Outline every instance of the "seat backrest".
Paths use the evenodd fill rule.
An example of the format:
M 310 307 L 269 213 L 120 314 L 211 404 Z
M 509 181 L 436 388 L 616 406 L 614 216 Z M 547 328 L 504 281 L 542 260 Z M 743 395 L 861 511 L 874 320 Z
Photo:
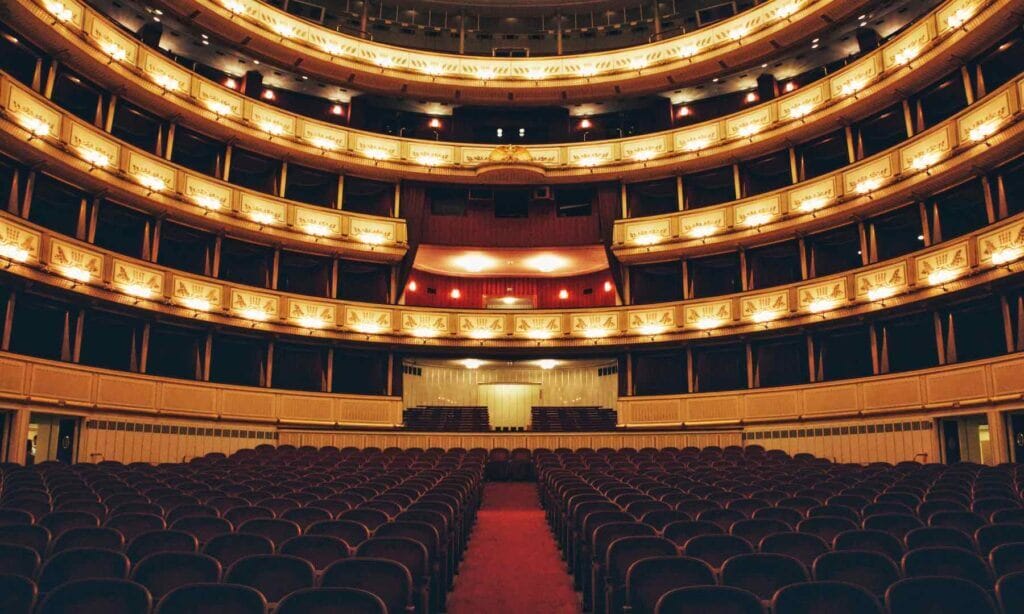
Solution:
M 696 614 L 702 612 L 712 612 L 716 614 L 763 614 L 764 610 L 759 599 L 754 595 L 744 590 L 726 586 L 698 586 L 673 590 L 660 597 L 655 609 L 655 614 Z
M 390 612 L 405 612 L 412 603 L 412 580 L 409 570 L 400 563 L 392 560 L 371 558 L 352 558 L 333 563 L 324 573 L 321 583 L 323 588 L 354 588 L 371 592 L 382 599 Z
M 1005 614 L 1009 614 L 1015 612 L 1024 612 L 1024 572 L 1018 572 L 1001 576 L 996 583 L 995 587 L 997 600 L 1000 607 Z
M 160 516 L 154 514 L 142 513 L 125 513 L 112 516 L 107 519 L 104 526 L 115 529 L 121 532 L 124 537 L 126 542 L 130 542 L 138 535 L 149 531 L 160 530 L 167 528 L 164 519 Z
M 730 558 L 722 565 L 721 578 L 723 584 L 750 591 L 762 599 L 768 600 L 778 589 L 793 583 L 808 581 L 810 578 L 804 565 L 797 559 L 784 555 L 764 553 L 738 555 Z
M 92 513 L 81 511 L 57 511 L 47 514 L 38 520 L 38 524 L 49 529 L 54 537 L 58 537 L 64 532 L 71 529 L 81 527 L 98 527 L 100 523 L 98 517 Z
M 159 530 L 141 534 L 135 537 L 125 551 L 132 563 L 136 563 L 146 556 L 158 552 L 198 552 L 198 541 L 193 535 L 181 531 L 167 530 Z
M 117 530 L 107 527 L 79 527 L 66 530 L 55 539 L 51 546 L 51 554 L 73 548 L 101 548 L 120 551 L 123 547 L 125 542 L 123 535 Z
M 291 592 L 305 588 L 311 588 L 314 584 L 315 570 L 310 563 L 300 558 L 287 555 L 270 555 L 249 556 L 238 560 L 229 567 L 224 578 L 226 582 L 245 585 L 257 589 L 271 603 L 275 603 Z
M 30 547 L 42 556 L 46 555 L 51 538 L 51 534 L 48 528 L 36 525 L 8 525 L 6 526 L 0 526 L 0 544 L 12 544 Z
M 27 578 L 35 578 L 41 561 L 40 555 L 30 547 L 12 544 L 0 544 L 0 574 L 21 576 Z
M 7 614 L 32 614 L 38 597 L 38 590 L 34 582 L 23 576 L 4 573 L 0 575 L 0 612 Z
M 793 557 L 800 561 L 806 566 L 810 566 L 817 557 L 829 550 L 828 545 L 819 537 L 803 533 L 776 533 L 762 538 L 759 550 L 764 553 L 782 554 Z
M 346 614 L 388 614 L 387 606 L 379 597 L 368 591 L 351 588 L 321 588 L 300 590 L 286 597 L 275 610 L 275 614 L 334 614 L 342 612 Z
M 782 588 L 772 597 L 771 610 L 773 614 L 811 614 L 817 612 L 827 612 L 831 614 L 883 614 L 882 606 L 877 598 L 861 588 L 853 585 L 841 582 L 817 582 L 812 582 L 792 584 Z
M 266 537 L 255 535 L 233 533 L 219 536 L 212 539 L 202 548 L 202 552 L 216 558 L 225 569 L 241 558 L 254 555 L 272 554 L 274 550 L 274 544 Z
M 975 542 L 979 551 L 983 556 L 987 556 L 995 547 L 1005 544 L 1014 543 L 1024 543 L 1024 524 L 1005 523 L 1003 524 L 991 524 L 979 527 L 974 534 Z
M 227 534 L 232 532 L 233 528 L 232 524 L 226 519 L 212 516 L 186 516 L 177 520 L 171 525 L 171 529 L 191 534 L 202 544 L 219 535 Z
M 886 555 L 880 552 L 851 550 L 826 553 L 816 559 L 813 566 L 814 579 L 821 581 L 835 581 L 849 583 L 863 588 L 876 596 L 883 596 L 888 587 L 901 578 L 900 572 L 896 564 Z
M 878 514 L 866 517 L 862 524 L 862 528 L 880 530 L 890 534 L 902 540 L 908 531 L 923 526 L 923 524 L 919 519 L 912 515 L 899 513 L 886 513 L 884 514 Z
M 683 554 L 702 560 L 715 568 L 721 567 L 726 560 L 734 556 L 753 553 L 752 545 L 741 538 L 730 535 L 700 535 L 692 538 L 683 545 Z
M 633 612 L 637 614 L 653 614 L 658 601 L 663 595 L 672 590 L 690 586 L 711 585 L 715 584 L 714 571 L 705 563 L 695 558 L 682 556 L 654 556 L 638 560 L 629 567 L 626 576 L 626 586 L 627 598 Z
M 402 564 L 408 570 L 413 580 L 414 585 L 418 586 L 425 582 L 430 570 L 428 552 L 426 547 L 418 541 L 403 537 L 374 537 L 359 545 L 356 551 L 357 556 L 392 560 Z
M 299 525 L 292 521 L 281 519 L 269 519 L 261 518 L 247 521 L 237 528 L 237 532 L 241 534 L 259 535 L 265 537 L 271 541 L 276 547 L 290 539 L 301 534 L 302 530 Z
M 791 528 L 786 524 L 778 520 L 766 519 L 748 519 L 736 522 L 730 528 L 730 534 L 744 539 L 753 545 L 758 545 L 764 537 L 775 533 L 790 532 Z
M 950 527 L 929 526 L 911 530 L 904 536 L 904 542 L 909 550 L 931 547 L 955 547 L 965 549 L 974 549 L 974 544 L 968 535 L 957 529 Z
M 974 582 L 986 590 L 991 590 L 992 584 L 991 575 L 986 564 L 977 554 L 964 549 L 949 547 L 930 547 L 910 551 L 902 558 L 902 568 L 904 574 L 907 578 L 929 576 L 953 576 Z
M 827 543 L 832 543 L 835 537 L 841 532 L 858 529 L 857 524 L 847 518 L 832 516 L 819 516 L 805 519 L 798 523 L 796 527 L 797 532 L 806 533 L 818 536 Z
M 37 614 L 69 614 L 91 612 L 106 614 L 144 614 L 150 611 L 152 604 L 152 598 L 146 589 L 140 585 L 123 579 L 100 579 L 94 578 L 67 582 L 55 588 L 42 601 L 36 611 Z
M 864 529 L 842 532 L 836 536 L 833 542 L 834 549 L 838 551 L 849 550 L 866 550 L 878 552 L 885 554 L 895 562 L 900 561 L 905 551 L 903 542 L 891 534 L 880 530 Z
M 337 516 L 339 520 L 351 520 L 362 524 L 372 531 L 389 521 L 388 515 L 381 511 L 372 509 L 361 508 L 343 512 Z
M 967 612 L 974 614 L 996 614 L 995 604 L 988 593 L 975 583 L 952 576 L 933 576 L 927 577 L 906 578 L 895 583 L 886 591 L 885 604 L 889 612 L 903 614 L 961 614 Z
M 83 548 L 76 548 L 63 551 L 50 557 L 44 565 L 40 573 L 39 586 L 41 592 L 46 593 L 58 586 L 71 581 L 85 579 L 127 579 L 130 564 L 128 558 L 121 553 L 103 549 Z
M 285 512 L 282 516 L 284 519 L 293 521 L 297 524 L 304 530 L 309 526 L 317 522 L 333 519 L 333 514 L 324 509 L 313 507 L 302 507 L 292 509 Z
M 771 507 L 769 508 L 763 508 L 755 511 L 752 517 L 756 519 L 769 519 L 778 520 L 785 523 L 794 528 L 803 519 L 803 515 L 796 509 L 781 507 Z
M 440 547 L 440 537 L 432 525 L 418 522 L 400 522 L 396 521 L 383 525 L 376 530 L 374 537 L 403 537 L 415 540 L 425 546 L 430 560 L 434 560 Z
M 989 561 L 994 573 L 997 578 L 1004 575 L 1024 571 L 1024 543 L 1013 543 L 995 547 L 989 554 Z
M 215 583 L 220 581 L 222 570 L 220 563 L 212 557 L 197 553 L 161 552 L 147 556 L 136 564 L 131 576 L 132 580 L 146 587 L 154 598 L 158 599 L 177 587 L 197 583 Z
M 339 538 L 345 542 L 351 547 L 354 548 L 370 537 L 370 532 L 366 526 L 358 522 L 349 520 L 335 520 L 331 521 L 322 521 L 314 524 L 307 528 L 306 534 L 311 535 L 327 535 Z
M 228 584 L 193 584 L 175 589 L 161 599 L 154 614 L 267 614 L 267 601 L 257 590 L 247 586 Z
M 339 538 L 327 535 L 301 535 L 284 542 L 278 550 L 280 553 L 298 557 L 311 563 L 317 571 L 323 570 L 335 562 L 350 557 L 351 551 L 349 545 Z
M 724 534 L 722 528 L 716 524 L 710 522 L 696 521 L 676 521 L 665 526 L 662 532 L 663 536 L 682 547 L 689 539 L 702 535 L 715 535 Z
M 617 539 L 611 543 L 606 554 L 605 567 L 607 578 L 614 583 L 621 583 L 625 581 L 627 573 L 631 565 L 643 558 L 655 556 L 672 556 L 678 554 L 678 547 L 672 542 L 662 537 L 652 536 L 634 536 Z

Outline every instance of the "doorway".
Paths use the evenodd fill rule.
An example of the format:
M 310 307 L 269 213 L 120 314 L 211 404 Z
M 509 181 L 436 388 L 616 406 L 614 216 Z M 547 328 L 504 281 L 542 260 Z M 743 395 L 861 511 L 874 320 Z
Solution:
M 1011 459 L 1014 462 L 1020 463 L 1024 462 L 1024 412 L 1007 414 L 1007 425 L 1010 439 Z
M 531 417 L 531 408 L 541 404 L 541 387 L 539 383 L 516 384 L 492 383 L 480 383 L 478 387 L 478 405 L 488 407 L 489 419 L 492 427 L 528 427 Z
M 32 412 L 30 417 L 28 437 L 25 443 L 26 447 L 26 466 L 45 461 L 55 461 L 67 464 L 75 463 L 75 450 L 80 419 L 75 417 Z
M 940 419 L 940 432 L 942 436 L 942 450 L 944 463 L 950 464 L 961 462 L 970 462 L 985 464 L 992 458 L 992 451 L 989 427 L 986 415 L 974 415 L 945 418 Z

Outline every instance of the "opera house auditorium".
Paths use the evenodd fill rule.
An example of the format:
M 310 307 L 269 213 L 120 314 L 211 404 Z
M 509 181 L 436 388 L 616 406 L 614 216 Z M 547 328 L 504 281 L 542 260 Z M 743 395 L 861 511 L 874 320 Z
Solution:
M 0 614 L 1023 614 L 1024 601 L 1024 0 L 5 0 L 0 3 Z

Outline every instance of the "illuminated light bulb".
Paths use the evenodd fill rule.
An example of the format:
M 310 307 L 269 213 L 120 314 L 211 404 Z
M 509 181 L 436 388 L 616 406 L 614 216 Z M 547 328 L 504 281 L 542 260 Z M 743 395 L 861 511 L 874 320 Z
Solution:
M 895 289 L 891 286 L 886 285 L 884 286 L 879 286 L 869 289 L 867 293 L 867 296 L 870 301 L 879 301 L 890 297 L 895 294 Z
M 20 262 L 26 262 L 28 259 L 30 254 L 27 250 L 11 243 L 0 243 L 0 257 L 13 261 Z
M 591 167 L 599 165 L 602 161 L 601 157 L 594 155 L 584 156 L 578 159 L 577 162 L 578 165 L 584 167 Z
M 791 92 L 797 89 L 797 84 L 795 82 L 791 81 L 785 84 L 784 91 L 787 93 Z
M 92 276 L 91 272 L 82 267 L 74 265 L 69 265 L 60 267 L 60 273 L 67 278 L 78 282 L 85 283 L 89 282 Z
M 378 66 L 382 68 L 388 68 L 393 67 L 394 61 L 392 57 L 386 56 L 376 56 L 374 59 L 374 63 Z
M 233 78 L 229 77 L 224 80 L 224 86 L 232 90 L 237 89 L 238 85 L 237 81 Z
M 166 182 L 162 179 L 153 175 L 147 174 L 141 174 L 137 176 L 138 183 L 152 192 L 159 192 L 167 188 Z
M 545 73 L 540 69 L 531 69 L 526 73 L 526 77 L 530 80 L 541 80 L 545 78 Z
M 656 324 L 646 324 L 637 328 L 637 330 L 640 334 L 649 336 L 653 336 L 664 332 L 665 328 L 664 326 Z
M 633 159 L 637 161 L 647 161 L 652 159 L 656 157 L 657 153 L 654 149 L 643 149 L 638 151 L 633 154 Z
M 244 12 L 245 8 L 241 2 L 237 0 L 224 0 L 223 3 L 224 7 L 231 12 L 237 14 Z
M 369 334 L 376 334 L 382 332 L 383 328 L 377 324 L 367 323 L 363 323 L 359 324 L 355 324 L 352 329 L 360 333 Z
M 20 125 L 35 137 L 44 137 L 50 134 L 50 125 L 38 118 L 26 115 L 21 115 L 18 119 Z
M 327 224 L 321 223 L 311 222 L 304 225 L 303 229 L 307 234 L 318 237 L 326 237 L 332 235 L 332 229 Z
M 844 83 L 841 87 L 841 94 L 844 96 L 849 96 L 857 93 L 863 88 L 865 84 L 863 80 L 850 81 L 852 82 Z
M 273 225 L 276 221 L 276 217 L 267 212 L 259 211 L 252 211 L 248 213 L 251 220 L 261 225 Z
M 681 118 L 683 117 L 687 117 L 691 115 L 692 111 L 689 106 L 681 106 L 677 112 L 677 116 Z
M 61 22 L 65 22 L 73 18 L 73 11 L 67 7 L 64 3 L 57 1 L 49 0 L 44 3 L 45 9 L 57 20 Z
M 343 108 L 341 104 L 335 104 L 331 106 L 329 113 L 333 115 L 339 116 L 343 115 Z
M 538 360 L 536 364 L 541 368 L 547 370 L 553 369 L 557 366 L 558 362 L 553 359 L 542 359 Z
M 283 38 L 291 38 L 294 34 L 294 27 L 288 24 L 282 23 L 278 23 L 273 26 L 274 31 Z
M 784 19 L 790 17 L 796 13 L 799 9 L 799 2 L 793 2 L 779 8 L 776 13 L 780 19 Z
M 763 309 L 755 311 L 750 318 L 756 323 L 767 323 L 777 318 L 779 314 L 777 311 Z
M 457 288 L 455 288 L 451 290 L 450 295 L 451 298 L 457 300 L 461 298 L 461 291 Z
M 116 61 L 124 61 L 127 56 L 127 51 L 122 47 L 113 43 L 107 42 L 101 43 L 101 50 L 111 58 Z
M 834 299 L 823 297 L 819 297 L 812 300 L 807 307 L 808 311 L 815 313 L 821 313 L 831 309 L 836 305 L 836 301 Z
M 232 110 L 228 104 L 221 102 L 212 100 L 208 100 L 206 103 L 207 108 L 219 116 L 223 116 L 231 114 Z
M 373 245 L 379 245 L 385 243 L 385 238 L 382 233 L 368 232 L 358 233 L 356 238 L 363 243 Z
M 485 330 L 475 330 L 469 332 L 468 336 L 471 338 L 480 340 L 492 338 L 494 335 L 491 331 Z
M 644 68 L 649 64 L 646 58 L 637 57 L 630 60 L 629 65 L 632 70 L 640 70 Z
M 940 155 L 938 152 L 927 152 L 929 153 L 924 153 L 917 156 L 910 162 L 913 169 L 920 171 L 926 170 L 938 162 Z
M 193 200 L 195 201 L 197 205 L 204 209 L 213 211 L 221 209 L 224 203 L 219 199 L 215 197 L 207 195 L 196 195 Z
M 201 297 L 187 296 L 180 299 L 181 304 L 186 307 L 195 311 L 207 311 L 211 309 L 211 304 L 209 300 Z
M 798 119 L 807 116 L 814 110 L 814 104 L 809 102 L 793 106 L 789 110 L 789 116 L 793 119 Z
M 740 127 L 738 131 L 739 136 L 746 138 L 752 136 L 760 131 L 760 126 L 750 124 Z
M 995 122 L 988 122 L 970 129 L 968 136 L 971 140 L 976 142 L 984 140 L 996 132 L 997 126 Z
M 339 56 L 343 54 L 343 50 L 341 46 L 335 43 L 325 43 L 322 47 L 323 51 L 329 55 L 334 56 Z
M 583 118 L 579 123 L 579 128 L 582 129 L 590 129 L 593 125 L 590 119 L 586 118 Z
M 700 51 L 696 45 L 685 45 L 679 49 L 679 56 L 682 58 L 690 58 L 696 55 Z
M 940 285 L 954 280 L 957 276 L 956 270 L 951 269 L 942 268 L 940 269 L 936 269 L 928 275 L 927 280 L 930 285 Z
M 493 69 L 487 68 L 480 68 L 476 73 L 476 75 L 479 80 L 486 81 L 492 80 L 496 77 L 496 73 Z
M 1017 260 L 1024 254 L 1024 249 L 1013 247 L 1005 247 L 996 251 L 991 254 L 991 259 L 994 265 L 1002 265 Z
M 601 338 L 605 337 L 609 334 L 608 330 L 600 328 L 588 328 L 583 331 L 583 335 L 588 338 Z
M 391 154 L 387 151 L 381 148 L 369 147 L 371 148 L 367 148 L 362 152 L 365 156 L 371 159 L 381 161 L 389 158 Z
M 550 338 L 553 334 L 551 332 L 544 330 L 531 330 L 526 333 L 527 338 L 538 340 L 542 340 Z
M 865 179 L 857 183 L 854 188 L 855 192 L 859 194 L 867 194 L 875 190 L 881 186 L 881 180 L 876 178 L 872 178 L 870 179 Z
M 684 150 L 688 152 L 694 152 L 699 151 L 705 148 L 709 145 L 709 140 L 705 139 L 695 139 L 685 144 Z
M 720 326 L 725 322 L 722 318 L 707 316 L 701 316 L 696 322 L 695 324 L 698 329 L 705 330 L 710 330 Z
M 181 88 L 181 82 L 174 78 L 164 74 L 155 74 L 152 78 L 155 83 L 163 89 L 170 92 L 176 91 Z
M 412 280 L 408 283 L 407 287 L 409 291 L 413 292 L 417 291 L 418 287 L 418 283 L 414 280 Z
M 714 235 L 718 230 L 718 226 L 711 224 L 704 224 L 696 226 L 689 231 L 689 236 L 696 238 L 705 238 Z
M 558 294 L 558 298 L 561 300 L 566 300 L 569 298 L 569 294 L 568 290 L 565 289 L 561 289 Z
M 652 234 L 645 234 L 639 236 L 635 238 L 633 242 L 638 245 L 653 245 L 661 242 L 662 238 L 660 235 Z
M 428 75 L 435 76 L 441 76 L 444 72 L 442 66 L 434 64 L 423 66 L 423 72 Z
M 247 307 L 239 310 L 238 312 L 240 316 L 246 319 L 254 321 L 264 321 L 268 319 L 268 315 L 265 310 L 257 307 Z
M 259 126 L 261 130 L 272 136 L 279 136 L 284 134 L 284 128 L 277 124 L 267 121 L 263 121 L 265 122 L 260 122 Z
M 110 157 L 92 148 L 82 148 L 79 153 L 82 159 L 94 167 L 99 168 L 104 168 L 110 164 Z
M 912 60 L 918 56 L 919 52 L 917 48 L 910 47 L 902 50 L 894 55 L 895 62 L 899 65 L 909 64 Z
M 425 154 L 417 157 L 416 160 L 417 163 L 424 166 L 437 166 L 442 164 L 443 160 L 440 156 L 431 154 Z
M 741 40 L 740 39 L 747 34 L 748 29 L 742 26 L 731 29 L 728 33 L 729 38 L 735 41 Z
M 322 137 L 315 137 L 310 140 L 310 142 L 313 146 L 319 149 L 326 151 L 331 151 L 336 150 L 337 146 L 335 142 L 329 139 Z
M 745 97 L 745 101 L 748 103 L 752 103 L 757 101 L 758 100 L 758 96 L 756 92 L 748 92 Z
M 809 198 L 802 201 L 798 204 L 798 209 L 803 212 L 811 212 L 816 211 L 826 206 L 829 201 L 823 197 L 815 197 L 813 198 Z
M 316 316 L 310 316 L 302 316 L 296 319 L 296 323 L 301 327 L 309 329 L 318 329 L 323 328 L 326 324 L 323 318 Z
M 433 129 L 440 129 L 442 126 L 441 119 L 434 117 L 429 120 L 428 126 Z
M 613 290 L 613 286 L 612 282 L 608 281 L 607 281 L 603 283 L 603 288 L 605 292 L 610 292 Z
M 579 72 L 580 76 L 585 77 L 591 77 L 597 75 L 597 70 L 595 66 L 590 65 L 580 66 Z
M 483 361 L 476 359 L 466 359 L 461 362 L 465 368 L 473 370 L 477 369 L 485 363 Z
M 963 7 L 956 10 L 953 14 L 948 16 L 946 20 L 948 27 L 953 28 L 957 28 L 962 26 L 970 19 L 973 14 L 973 8 Z
M 276 95 L 274 91 L 270 89 L 266 89 L 262 91 L 261 96 L 264 100 L 272 101 L 276 99 Z
M 129 284 L 122 287 L 122 291 L 126 294 L 138 298 L 148 299 L 154 295 L 153 291 L 149 287 L 139 283 L 132 283 L 134 284 Z
M 763 225 L 771 221 L 774 215 L 767 213 L 754 213 L 745 217 L 743 222 L 746 227 L 755 227 Z
M 431 337 L 436 336 L 437 332 L 436 330 L 431 328 L 425 327 L 416 327 L 410 331 L 413 336 L 420 337 Z
M 511 305 L 515 304 L 518 300 L 514 297 L 512 296 L 506 296 L 501 298 L 502 303 L 507 305 Z

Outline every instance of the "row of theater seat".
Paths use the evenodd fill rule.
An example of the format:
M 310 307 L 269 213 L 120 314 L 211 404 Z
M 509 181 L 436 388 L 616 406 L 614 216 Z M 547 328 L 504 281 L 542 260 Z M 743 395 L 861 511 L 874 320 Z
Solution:
M 594 407 L 531 407 L 531 430 L 539 432 L 595 432 L 616 430 L 617 422 L 617 411 L 608 408 Z
M 406 430 L 417 431 L 442 432 L 488 432 L 490 428 L 488 408 L 484 406 L 453 407 L 449 406 L 421 406 L 403 410 L 403 425 Z
M 948 611 L 950 604 L 976 603 L 978 612 L 1011 612 L 1024 612 L 1024 510 L 1020 494 L 1024 471 L 1015 466 L 887 464 L 839 465 L 805 455 L 794 457 L 754 447 L 720 449 L 533 451 L 543 503 L 578 589 L 583 592 L 585 610 L 604 613 L 677 612 L 685 600 L 703 603 L 708 612 L 759 612 L 770 607 L 783 612 L 822 612 L 825 603 L 830 613 L 881 611 L 883 602 L 892 614 Z
M 103 611 L 109 614 L 124 612 L 217 612 L 310 611 L 318 601 L 346 600 L 352 612 L 407 611 L 425 614 L 442 610 L 479 506 L 486 451 L 307 448 L 261 446 L 231 456 L 211 455 L 188 464 L 105 464 L 64 466 L 48 462 L 29 469 L 10 465 L 0 466 L 0 572 L 6 591 L 0 590 L 0 612 L 31 612 L 36 600 L 45 612 Z

